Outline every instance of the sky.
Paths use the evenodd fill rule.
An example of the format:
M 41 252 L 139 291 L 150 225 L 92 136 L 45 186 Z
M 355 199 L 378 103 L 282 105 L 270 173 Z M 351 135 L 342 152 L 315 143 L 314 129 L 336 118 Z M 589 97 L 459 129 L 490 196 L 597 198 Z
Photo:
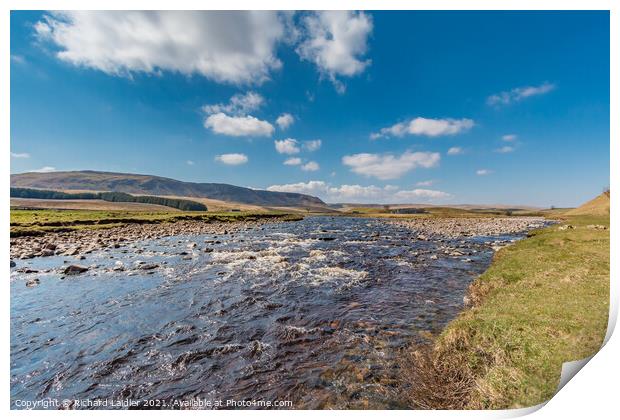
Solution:
M 329 202 L 372 203 L 503 204 L 567 207 L 584 203 L 609 186 L 609 12 L 474 12 L 387 11 L 295 12 L 11 12 L 11 173 L 35 171 L 95 170 L 159 175 L 185 181 L 226 183 L 254 188 L 309 193 Z

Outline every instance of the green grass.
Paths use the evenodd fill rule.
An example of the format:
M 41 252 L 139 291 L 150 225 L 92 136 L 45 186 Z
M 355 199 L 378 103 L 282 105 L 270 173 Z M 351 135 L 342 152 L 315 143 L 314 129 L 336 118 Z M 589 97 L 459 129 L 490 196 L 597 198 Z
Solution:
M 253 220 L 278 217 L 288 220 L 300 220 L 302 216 L 289 214 L 282 212 L 156 212 L 130 211 L 103 211 L 81 210 L 25 210 L 11 209 L 10 218 L 10 231 L 11 237 L 41 235 L 48 232 L 60 232 L 73 230 L 110 228 L 133 223 L 143 224 L 152 223 L 170 223 L 183 220 L 222 221 L 236 221 Z
M 546 401 L 552 397 L 559 383 L 562 363 L 591 356 L 600 348 L 606 331 L 609 311 L 610 261 L 610 241 L 609 230 L 595 229 L 592 225 L 609 226 L 609 217 L 580 216 L 564 218 L 564 224 L 571 224 L 575 229 L 560 230 L 558 225 L 532 232 L 532 236 L 498 252 L 490 268 L 471 285 L 469 295 L 473 306 L 448 325 L 434 343 L 431 356 L 435 378 L 426 381 L 439 384 L 444 379 L 436 376 L 459 377 L 467 390 L 461 406 L 454 400 L 448 404 L 453 406 L 436 408 L 460 408 L 493 409 L 531 406 Z M 412 400 L 430 400 L 427 395 L 413 395 Z

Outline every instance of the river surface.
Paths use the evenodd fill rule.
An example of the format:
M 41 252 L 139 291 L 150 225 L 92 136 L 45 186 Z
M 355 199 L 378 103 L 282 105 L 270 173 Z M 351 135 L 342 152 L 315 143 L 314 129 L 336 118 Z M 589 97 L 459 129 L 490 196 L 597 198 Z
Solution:
M 274 223 L 224 235 L 174 236 L 88 254 L 84 258 L 57 256 L 20 261 L 11 270 L 11 406 L 17 409 L 23 400 L 66 399 L 191 400 L 292 400 L 295 408 L 402 408 L 393 389 L 400 370 L 398 355 L 403 348 L 441 330 L 463 308 L 463 298 L 471 281 L 488 267 L 493 253 L 491 245 L 518 239 L 519 235 L 421 242 L 411 230 L 376 219 L 311 217 L 299 222 Z M 90 267 L 85 274 L 65 276 L 61 270 L 70 263 Z M 37 287 L 25 287 L 26 280 L 39 279 Z

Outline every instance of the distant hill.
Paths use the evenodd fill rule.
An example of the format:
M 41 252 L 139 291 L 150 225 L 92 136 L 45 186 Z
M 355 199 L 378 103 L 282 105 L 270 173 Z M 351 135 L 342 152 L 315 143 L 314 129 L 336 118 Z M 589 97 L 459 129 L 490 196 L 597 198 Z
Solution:
M 571 210 L 565 213 L 567 215 L 585 215 L 606 216 L 610 215 L 610 192 L 606 191 L 592 200 L 588 202 L 577 208 Z
M 325 206 L 324 202 L 317 197 L 296 193 L 276 192 L 246 188 L 227 184 L 185 182 L 157 176 L 93 171 L 73 171 L 67 172 L 35 173 L 11 174 L 11 187 L 60 190 L 65 191 L 108 191 L 147 195 L 207 198 L 224 201 L 263 206 L 299 207 L 310 207 Z

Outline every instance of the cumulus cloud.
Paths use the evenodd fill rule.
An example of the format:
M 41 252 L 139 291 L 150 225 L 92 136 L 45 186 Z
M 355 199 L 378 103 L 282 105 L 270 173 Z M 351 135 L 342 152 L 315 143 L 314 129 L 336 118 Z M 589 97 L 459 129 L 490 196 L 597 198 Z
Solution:
M 497 153 L 502 153 L 502 154 L 514 152 L 515 150 L 515 148 L 511 146 L 504 146 L 494 150 Z
M 291 157 L 293 158 L 289 158 L 284 161 L 284 165 L 294 166 L 301 165 L 302 161 L 300 158 L 296 157 Z
M 321 148 L 322 142 L 320 139 L 316 139 L 318 140 L 305 141 L 303 144 L 303 148 L 306 150 L 310 151 L 310 152 L 318 150 Z
M 488 175 L 492 173 L 492 171 L 487 169 L 480 169 L 476 171 L 476 175 L 480 176 L 484 176 Z
M 287 139 L 274 141 L 275 148 L 278 153 L 283 154 L 295 154 L 300 152 L 299 143 L 296 139 L 288 138 Z
M 208 114 L 225 113 L 235 115 L 245 115 L 250 112 L 258 110 L 264 103 L 264 99 L 260 94 L 250 91 L 249 91 L 244 94 L 236 94 L 231 97 L 228 103 L 224 104 L 222 103 L 203 106 L 203 111 Z
M 371 133 L 370 138 L 374 140 L 376 139 L 390 137 L 402 137 L 408 134 L 413 135 L 433 137 L 448 135 L 455 135 L 468 130 L 474 126 L 474 121 L 466 118 L 460 119 L 454 119 L 450 118 L 442 119 L 435 119 L 418 117 L 408 121 L 395 124 L 393 126 L 382 128 L 379 132 Z
M 464 150 L 460 147 L 456 147 L 456 146 L 448 149 L 447 154 L 450 155 L 459 155 L 464 153 Z
M 395 179 L 412 170 L 418 168 L 429 168 L 437 166 L 440 160 L 440 154 L 432 152 L 411 152 L 407 151 L 401 155 L 397 156 L 390 154 L 377 154 L 363 153 L 345 156 L 341 159 L 343 164 L 350 167 L 353 172 L 362 175 L 375 177 L 382 180 Z
M 228 165 L 239 165 L 244 164 L 248 162 L 248 158 L 245 154 L 237 153 L 230 153 L 228 154 L 224 154 L 216 156 L 215 160 Z
M 276 123 L 280 128 L 281 130 L 285 130 L 293 124 L 295 120 L 293 116 L 291 114 L 287 113 L 283 113 L 276 119 Z
M 411 200 L 415 201 L 421 199 L 446 199 L 452 196 L 448 193 L 436 190 L 424 189 L 415 189 L 411 190 L 402 190 L 395 193 L 394 196 L 399 199 L 406 201 Z
M 243 94 L 237 94 L 231 97 L 228 103 L 222 103 L 206 105 L 202 107 L 203 111 L 208 114 L 203 125 L 207 128 L 218 134 L 237 137 L 244 136 L 271 136 L 275 129 L 272 124 L 247 114 L 260 108 L 264 102 L 264 98 L 259 94 L 250 91 Z
M 416 186 L 421 186 L 426 187 L 431 186 L 436 182 L 433 180 L 427 180 L 425 181 L 420 181 L 416 183 Z
M 305 183 L 303 182 L 297 183 L 276 185 L 272 185 L 266 188 L 269 191 L 291 192 L 307 194 L 314 195 L 318 195 L 322 194 L 327 190 L 328 186 L 325 182 L 321 181 L 310 181 Z
M 30 154 L 28 153 L 18 153 L 10 152 L 10 156 L 13 158 L 24 159 L 30 158 Z
M 304 16 L 301 20 L 302 41 L 297 48 L 297 52 L 302 59 L 311 62 L 316 65 L 321 74 L 329 78 L 334 84 L 337 90 L 342 93 L 345 89 L 344 84 L 338 80 L 338 76 L 350 77 L 361 73 L 370 64 L 370 60 L 364 57 L 368 49 L 367 40 L 373 28 L 372 17 L 363 12 L 345 11 L 319 11 Z
M 320 167 L 318 163 L 314 161 L 310 161 L 300 167 L 304 171 L 316 171 L 320 169 Z
M 368 186 L 356 185 L 358 184 L 334 186 L 323 181 L 314 181 L 277 185 L 271 185 L 267 189 L 271 191 L 293 192 L 313 195 L 321 198 L 329 202 L 370 203 L 396 203 L 440 201 L 448 199 L 452 197 L 450 194 L 440 191 L 424 189 L 402 190 L 394 185 L 386 185 L 382 187 L 373 185 Z
M 38 38 L 53 43 L 57 48 L 56 57 L 73 65 L 96 69 L 112 75 L 128 76 L 134 73 L 158 74 L 163 71 L 177 72 L 185 75 L 197 74 L 218 82 L 237 84 L 259 84 L 268 79 L 271 71 L 281 67 L 281 62 L 276 56 L 277 45 L 286 39 L 286 27 L 283 14 L 267 11 L 68 11 L 48 14 L 34 26 Z
M 538 86 L 527 86 L 514 88 L 508 91 L 504 91 L 491 95 L 487 99 L 487 104 L 492 106 L 503 105 L 508 105 L 512 103 L 520 101 L 526 98 L 545 94 L 555 89 L 556 85 L 546 82 Z
M 44 173 L 55 172 L 56 170 L 56 168 L 51 166 L 44 166 L 44 167 L 30 171 L 33 172 Z
M 244 136 L 263 136 L 267 137 L 272 135 L 274 128 L 269 122 L 260 120 L 252 116 L 229 116 L 221 112 L 210 115 L 205 119 L 204 126 L 217 134 L 237 137 Z
M 502 136 L 502 140 L 507 142 L 511 142 L 517 140 L 518 136 L 515 134 L 507 134 Z

